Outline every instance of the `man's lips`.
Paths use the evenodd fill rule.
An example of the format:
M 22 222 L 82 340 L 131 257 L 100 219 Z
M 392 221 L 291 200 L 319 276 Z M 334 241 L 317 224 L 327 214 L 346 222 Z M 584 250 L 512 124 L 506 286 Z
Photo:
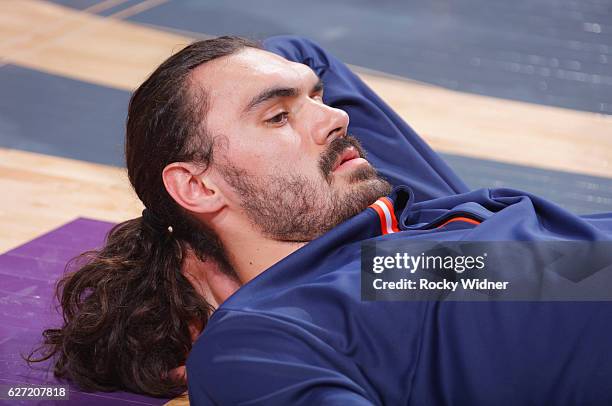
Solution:
M 337 159 L 332 169 L 333 172 L 337 169 L 346 162 L 347 162 L 354 159 L 360 158 L 359 152 L 358 152 L 356 148 L 352 147 L 349 147 L 344 150 Z

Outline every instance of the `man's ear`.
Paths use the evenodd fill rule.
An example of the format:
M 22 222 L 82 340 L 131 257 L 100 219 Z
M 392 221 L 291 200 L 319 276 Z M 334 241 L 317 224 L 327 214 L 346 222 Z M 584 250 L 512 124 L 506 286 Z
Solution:
M 179 162 L 175 162 L 166 166 L 162 173 L 163 182 L 167 191 L 174 200 L 184 208 L 192 212 L 199 213 L 213 213 L 219 210 L 226 204 L 222 194 L 213 181 L 210 176 L 206 176 L 207 170 L 203 172 L 201 167 L 193 163 Z

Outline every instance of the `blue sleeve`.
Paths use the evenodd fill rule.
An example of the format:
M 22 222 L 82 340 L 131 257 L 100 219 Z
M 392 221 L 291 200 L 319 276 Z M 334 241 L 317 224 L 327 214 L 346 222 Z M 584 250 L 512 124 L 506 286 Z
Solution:
M 416 202 L 468 191 L 467 187 L 445 162 L 420 138 L 410 126 L 406 123 L 356 75 L 342 62 L 308 39 L 288 36 L 270 38 L 264 42 L 265 48 L 282 56 L 289 60 L 306 64 L 324 81 L 324 100 L 326 104 L 346 111 L 350 118 L 349 132 L 360 140 L 368 154 L 368 159 L 389 182 L 396 186 L 401 184 L 411 186 L 415 194 Z
M 189 398 L 192 405 L 232 404 L 267 405 L 371 405 L 366 388 L 348 376 L 359 376 L 359 371 L 353 362 L 333 351 L 329 345 L 293 324 L 262 315 L 228 311 L 219 315 L 224 319 L 205 331 L 195 344 L 187 363 Z

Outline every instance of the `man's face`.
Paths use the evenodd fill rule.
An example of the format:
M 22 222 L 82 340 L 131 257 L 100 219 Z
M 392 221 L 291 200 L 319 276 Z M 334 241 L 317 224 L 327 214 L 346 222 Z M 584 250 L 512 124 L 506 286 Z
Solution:
M 216 139 L 212 171 L 228 202 L 243 210 L 251 222 L 270 238 L 287 241 L 310 241 L 363 209 L 391 190 L 389 184 L 377 176 L 376 172 L 364 158 L 364 153 L 355 138 L 346 135 L 349 118 L 344 111 L 327 106 L 322 102 L 323 91 L 322 84 L 314 72 L 305 65 L 291 62 L 267 51 L 249 48 L 233 55 L 210 62 L 195 70 L 193 78 L 195 85 L 201 84 L 208 94 L 209 108 L 205 125 L 208 132 Z

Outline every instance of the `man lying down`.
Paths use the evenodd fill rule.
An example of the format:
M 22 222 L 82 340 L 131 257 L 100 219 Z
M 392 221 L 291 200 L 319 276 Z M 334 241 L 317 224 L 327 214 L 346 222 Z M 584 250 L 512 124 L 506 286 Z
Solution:
M 610 404 L 612 400 L 612 302 L 534 302 L 361 301 L 360 291 L 360 243 L 368 240 L 501 241 L 524 240 L 612 240 L 612 215 L 576 216 L 539 197 L 509 189 L 469 190 L 426 144 L 341 62 L 307 39 L 276 37 L 263 43 L 267 51 L 249 41 L 231 36 L 193 43 L 164 62 L 132 95 L 127 121 L 126 150 L 128 177 L 146 208 L 142 217 L 115 226 L 102 250 L 85 255 L 78 271 L 60 282 L 65 325 L 44 332 L 49 356 L 55 357 L 55 373 L 93 391 L 126 389 L 156 396 L 171 395 L 184 390 L 186 375 L 191 404 L 483 404 Z

